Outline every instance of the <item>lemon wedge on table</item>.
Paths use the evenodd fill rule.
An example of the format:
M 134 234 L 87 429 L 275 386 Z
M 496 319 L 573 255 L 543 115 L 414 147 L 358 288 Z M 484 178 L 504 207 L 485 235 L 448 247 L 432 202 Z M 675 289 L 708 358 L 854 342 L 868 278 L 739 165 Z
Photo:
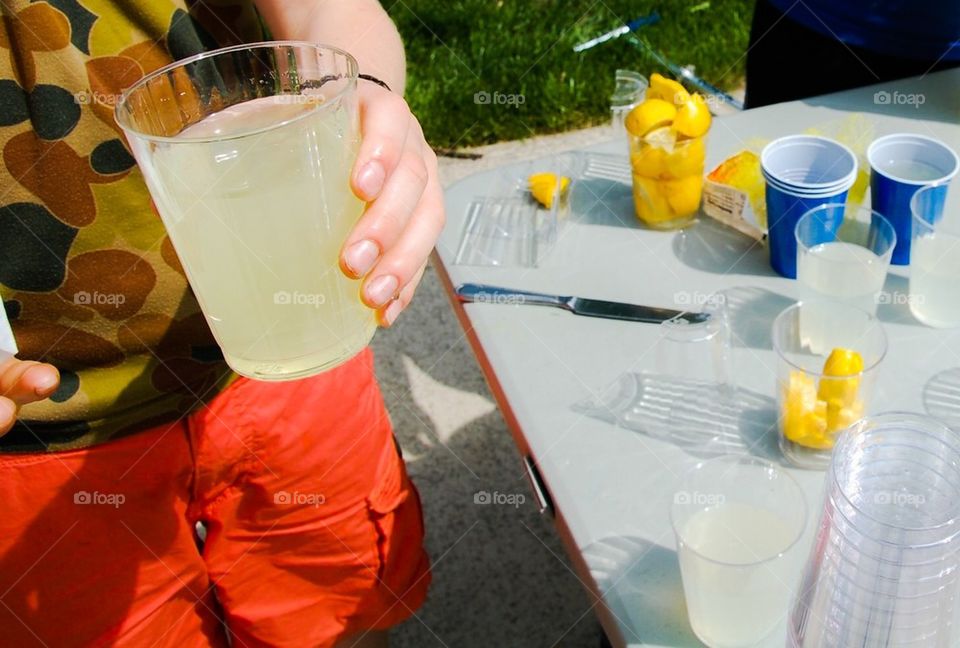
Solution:
M 528 178 L 528 184 L 530 192 L 535 200 L 548 209 L 552 208 L 555 198 L 559 196 L 562 200 L 570 184 L 570 178 L 549 172 L 531 174 Z
M 632 109 L 625 119 L 625 127 L 632 135 L 643 136 L 655 129 L 671 125 L 677 113 L 677 108 L 671 103 L 658 98 L 647 99 Z

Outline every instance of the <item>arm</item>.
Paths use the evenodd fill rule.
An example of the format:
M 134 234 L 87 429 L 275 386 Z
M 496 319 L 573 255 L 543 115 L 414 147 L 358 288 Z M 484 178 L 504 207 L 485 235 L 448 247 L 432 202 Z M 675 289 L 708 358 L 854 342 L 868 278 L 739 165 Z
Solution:
M 405 88 L 405 57 L 401 39 L 393 23 L 377 0 L 255 0 L 256 6 L 277 40 L 302 40 L 332 45 L 348 51 L 358 60 L 360 72 L 372 75 L 383 80 L 398 94 L 402 96 Z
M 352 191 L 369 206 L 347 239 L 341 252 L 340 267 L 347 276 L 363 279 L 362 300 L 377 311 L 380 324 L 390 326 L 412 298 L 445 220 L 443 198 L 438 178 L 436 156 L 425 140 L 419 124 L 402 97 L 405 81 L 405 60 L 400 35 L 378 2 L 372 0 L 254 0 L 275 38 L 308 40 L 341 47 L 357 58 L 361 72 L 380 78 L 391 86 L 393 93 L 365 79 L 358 82 L 362 141 L 351 176 Z

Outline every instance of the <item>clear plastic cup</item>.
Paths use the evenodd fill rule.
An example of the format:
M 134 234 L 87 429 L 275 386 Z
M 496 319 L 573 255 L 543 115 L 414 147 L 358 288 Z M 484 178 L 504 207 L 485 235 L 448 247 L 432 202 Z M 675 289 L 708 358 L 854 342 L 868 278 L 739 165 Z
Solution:
M 846 304 L 823 300 L 811 300 L 788 307 L 774 320 L 772 331 L 773 346 L 777 354 L 777 391 L 779 437 L 782 454 L 793 464 L 803 468 L 822 469 L 829 464 L 831 452 L 838 434 L 862 417 L 869 407 L 879 371 L 887 349 L 887 338 L 881 323 L 871 314 Z
M 754 645 L 770 636 L 787 615 L 801 558 L 797 545 L 806 527 L 807 506 L 801 486 L 785 471 L 776 465 L 751 456 L 729 455 L 698 463 L 685 477 L 682 488 L 675 494 L 671 512 L 690 623 L 699 639 L 712 648 L 735 648 Z
M 851 206 L 844 203 L 829 203 L 806 212 L 799 220 L 795 228 L 797 247 L 797 278 L 801 285 L 804 300 L 824 298 L 841 302 L 875 315 L 886 277 L 896 239 L 894 228 L 882 215 L 867 208 Z
M 616 137 L 621 137 L 626 134 L 624 121 L 627 114 L 644 100 L 649 83 L 646 77 L 636 71 L 623 69 L 618 69 L 615 73 L 615 88 L 610 98 L 612 128 Z
M 862 419 L 840 438 L 834 450 L 818 534 L 791 617 L 789 645 L 797 647 L 847 648 L 851 646 L 890 647 L 896 646 L 953 647 L 957 642 L 955 623 L 960 545 L 956 542 L 960 528 L 960 446 L 953 431 L 932 419 L 914 414 L 892 413 Z
M 710 317 L 703 322 L 691 323 L 680 315 L 659 325 L 660 334 L 654 349 L 654 362 L 657 375 L 693 383 L 707 383 L 719 385 L 728 385 L 732 383 L 730 354 L 731 334 L 725 296 L 721 291 L 707 296 L 702 305 L 691 310 L 709 313 Z
M 348 278 L 339 268 L 340 249 L 366 206 L 350 189 L 350 171 L 356 159 L 360 138 L 356 59 L 340 49 L 307 42 L 283 41 L 239 45 L 207 52 L 180 60 L 147 75 L 125 91 L 114 110 L 192 289 L 227 363 L 238 373 L 257 380 L 295 380 L 340 366 L 365 348 L 377 328 L 375 313 L 360 300 L 361 281 Z
M 927 325 L 939 328 L 960 326 L 960 193 L 955 189 L 948 193 L 948 185 L 940 184 L 926 187 L 917 191 L 913 196 L 910 203 L 913 221 L 912 233 L 909 305 L 914 316 Z

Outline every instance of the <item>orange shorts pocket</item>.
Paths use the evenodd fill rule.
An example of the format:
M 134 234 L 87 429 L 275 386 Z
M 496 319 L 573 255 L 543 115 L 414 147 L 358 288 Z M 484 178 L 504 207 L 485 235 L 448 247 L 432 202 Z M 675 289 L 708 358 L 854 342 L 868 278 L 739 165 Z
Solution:
M 370 608 L 379 610 L 381 617 L 359 621 L 359 627 L 378 629 L 390 627 L 409 617 L 424 602 L 431 578 L 429 560 L 424 548 L 424 526 L 422 508 L 419 494 L 407 474 L 405 466 L 395 446 L 390 445 L 379 462 L 377 484 L 367 499 L 368 514 L 376 534 L 378 563 L 376 596 L 379 602 Z

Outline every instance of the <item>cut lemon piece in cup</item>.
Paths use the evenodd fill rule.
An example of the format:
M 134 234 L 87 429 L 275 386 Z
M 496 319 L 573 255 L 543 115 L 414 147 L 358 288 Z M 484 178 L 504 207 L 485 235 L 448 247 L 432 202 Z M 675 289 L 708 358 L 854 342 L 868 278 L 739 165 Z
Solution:
M 548 209 L 552 208 L 555 198 L 559 196 L 562 201 L 570 184 L 570 178 L 549 172 L 531 174 L 528 178 L 528 184 L 530 192 L 535 200 Z
M 827 402 L 836 401 L 840 406 L 849 407 L 856 403 L 860 382 L 859 374 L 863 371 L 864 365 L 862 357 L 857 351 L 843 348 L 834 348 L 831 352 L 824 364 L 823 373 L 818 390 L 818 398 Z
M 702 138 L 682 141 L 675 146 L 670 154 L 666 156 L 663 173 L 666 178 L 683 178 L 693 175 L 701 176 L 704 172 L 705 160 L 705 144 Z
M 630 141 L 630 160 L 633 173 L 644 177 L 655 178 L 665 174 L 667 154 L 663 148 L 648 144 L 644 139 L 633 137 Z
M 678 107 L 688 101 L 690 97 L 689 92 L 677 81 L 668 78 L 658 73 L 653 73 L 650 79 L 650 83 L 646 93 L 647 99 L 658 99 L 666 101 Z
M 636 215 L 641 221 L 648 223 L 654 223 L 669 221 L 676 217 L 672 212 L 668 200 L 664 194 L 661 181 L 654 178 L 647 178 L 633 173 L 633 183 L 634 203 Z
M 662 149 L 667 153 L 673 152 L 677 142 L 677 132 L 672 128 L 667 126 L 652 130 L 643 137 L 644 144 Z
M 687 137 L 696 138 L 706 134 L 710 127 L 712 120 L 707 104 L 702 95 L 693 93 L 688 100 L 678 107 L 673 124 L 674 129 L 680 134 Z
M 625 127 L 630 134 L 637 136 L 644 136 L 654 129 L 671 125 L 678 111 L 672 103 L 658 99 L 648 99 L 632 109 L 625 119 Z
M 690 175 L 690 176 L 673 180 L 662 180 L 662 189 L 668 203 L 676 216 L 686 216 L 694 213 L 699 209 L 703 183 L 701 175 Z

